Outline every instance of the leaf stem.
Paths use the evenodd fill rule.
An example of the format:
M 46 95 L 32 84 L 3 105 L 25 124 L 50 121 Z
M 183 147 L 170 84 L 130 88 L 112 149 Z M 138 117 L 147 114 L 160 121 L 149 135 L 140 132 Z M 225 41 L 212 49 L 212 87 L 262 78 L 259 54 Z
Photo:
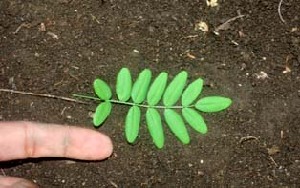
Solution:
M 131 102 L 126 102 L 113 99 L 109 99 L 109 100 L 105 100 L 107 101 L 111 102 L 111 103 L 127 105 L 132 106 L 136 106 L 145 108 L 149 108 L 166 109 L 180 109 L 188 107 L 191 108 L 189 107 L 194 107 L 194 105 L 186 106 L 187 107 L 181 106 L 172 106 L 168 107 L 164 106 L 154 106 L 143 104 L 139 104 Z M 104 100 L 102 100 L 96 97 L 84 95 L 78 94 L 73 94 L 73 96 L 87 99 L 99 101 L 106 101 Z

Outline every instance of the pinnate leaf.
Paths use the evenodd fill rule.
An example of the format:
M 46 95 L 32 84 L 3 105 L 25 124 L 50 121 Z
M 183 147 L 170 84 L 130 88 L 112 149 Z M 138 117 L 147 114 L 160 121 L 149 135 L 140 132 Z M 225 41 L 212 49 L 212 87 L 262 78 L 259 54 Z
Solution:
M 125 101 L 129 100 L 130 96 L 131 96 L 132 84 L 132 80 L 130 72 L 128 68 L 122 68 L 119 72 L 117 78 L 116 90 L 118 98 L 121 102 L 122 101 L 126 102 Z
M 166 87 L 168 76 L 168 74 L 164 72 L 161 72 L 153 82 L 150 87 L 149 91 L 147 95 L 147 101 L 149 105 L 153 106 L 157 104 L 161 99 L 164 91 Z
M 110 113 L 111 111 L 112 106 L 110 102 L 106 101 L 106 102 L 101 103 L 97 106 L 96 111 L 93 118 L 93 122 L 94 126 L 98 127 L 99 126 L 104 122 Z
M 182 105 L 185 107 L 191 105 L 191 104 L 200 94 L 202 90 L 203 86 L 203 80 L 200 78 L 194 81 L 190 84 L 187 87 L 184 91 L 182 95 Z
M 227 108 L 231 105 L 232 102 L 231 99 L 225 97 L 217 96 L 208 96 L 210 97 L 205 97 L 201 99 L 197 102 L 195 106 L 196 108 L 197 109 L 204 112 L 216 112 L 221 111 Z
M 94 83 L 93 84 L 95 92 L 98 97 L 103 100 L 107 100 L 111 98 L 112 95 L 111 90 L 107 83 L 100 79 L 95 79 Z
M 130 143 L 134 143 L 138 136 L 139 132 L 141 113 L 140 107 L 147 107 L 146 120 L 148 129 L 153 141 L 157 148 L 163 148 L 164 144 L 164 135 L 161 116 L 156 108 L 164 108 L 164 115 L 165 121 L 173 134 L 184 144 L 188 144 L 190 141 L 188 131 L 184 123 L 184 120 L 194 129 L 198 132 L 203 134 L 207 133 L 207 127 L 203 118 L 195 109 L 205 112 L 217 112 L 228 108 L 232 102 L 229 98 L 218 96 L 211 96 L 205 97 L 197 101 L 196 104 L 192 105 L 199 96 L 203 88 L 203 80 L 200 78 L 187 85 L 186 89 L 184 89 L 188 76 L 187 72 L 183 71 L 176 75 L 167 87 L 168 74 L 163 72 L 158 75 L 150 86 L 152 73 L 149 69 L 143 70 L 139 75 L 136 81 L 133 83 L 130 71 L 126 68 L 122 68 L 118 74 L 116 86 L 116 91 L 119 101 L 115 100 L 110 100 L 112 96 L 111 89 L 107 83 L 100 79 L 96 79 L 93 84 L 96 95 L 103 101 L 97 106 L 95 114 L 93 118 L 93 122 L 95 126 L 100 126 L 106 119 L 110 113 L 112 108 L 112 103 L 118 103 L 132 105 L 127 114 L 125 124 L 125 134 L 126 140 Z M 181 96 L 181 104 L 182 116 L 172 109 L 172 108 L 179 99 Z M 163 107 L 157 105 L 161 99 L 164 105 Z M 148 105 L 140 105 L 140 103 L 145 102 L 146 96 Z M 130 98 L 131 97 L 133 102 L 127 102 Z M 86 96 L 86 98 L 94 98 L 92 97 Z
M 171 130 L 174 135 L 184 144 L 188 144 L 190 142 L 190 138 L 187 130 L 184 124 L 182 117 L 173 110 L 171 109 L 165 109 L 164 112 L 164 116 L 167 124 Z
M 155 109 L 153 108 L 149 108 L 146 113 L 146 120 L 148 128 L 149 131 L 154 143 L 156 146 L 156 147 L 160 149 L 163 148 L 164 142 L 164 136 L 161 119 L 159 112 Z
M 125 127 L 125 134 L 126 138 L 129 143 L 134 143 L 139 133 L 140 117 L 141 115 L 140 108 L 136 106 L 132 106 L 129 111 L 126 118 Z
M 143 102 L 146 97 L 151 80 L 151 71 L 148 69 L 144 69 L 139 75 L 136 81 L 133 86 L 131 96 L 133 101 L 138 104 L 142 102 Z
M 177 102 L 181 95 L 184 87 L 186 83 L 187 77 L 188 76 L 187 72 L 183 71 L 181 72 L 175 76 L 175 77 L 171 82 L 166 89 L 166 90 L 163 96 L 163 102 L 166 107 L 169 107 L 173 105 Z
M 204 134 L 207 133 L 207 127 L 203 118 L 198 112 L 191 108 L 183 108 L 182 110 L 182 114 L 184 118 L 192 128 L 200 133 Z

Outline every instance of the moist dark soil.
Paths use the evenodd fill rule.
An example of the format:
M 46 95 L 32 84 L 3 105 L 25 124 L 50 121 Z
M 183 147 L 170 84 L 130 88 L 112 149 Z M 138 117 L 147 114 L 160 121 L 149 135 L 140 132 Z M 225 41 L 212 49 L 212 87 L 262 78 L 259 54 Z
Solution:
M 300 0 L 283 0 L 280 10 L 282 16 L 281 20 L 278 11 L 279 0 L 264 1 L 258 0 L 229 1 L 219 0 L 219 5 L 215 7 L 208 6 L 205 0 L 173 1 L 164 0 L 160 1 L 70 0 L 43 1 L 35 0 L 0 0 L 0 88 L 37 93 L 45 93 L 68 97 L 75 93 L 93 94 L 92 82 L 97 77 L 106 80 L 114 91 L 117 72 L 123 67 L 129 67 L 134 78 L 145 68 L 152 70 L 154 76 L 163 71 L 168 72 L 171 79 L 182 70 L 189 72 L 189 82 L 200 77 L 205 80 L 205 86 L 201 96 L 218 95 L 229 97 L 233 100 L 232 107 L 219 113 L 203 114 L 208 126 L 208 133 L 202 136 L 187 126 L 191 139 L 190 145 L 182 145 L 165 125 L 164 129 L 166 140 L 164 149 L 156 149 L 147 130 L 144 118 L 141 123 L 140 135 L 136 143 L 132 145 L 128 144 L 124 137 L 124 120 L 128 110 L 127 106 L 114 105 L 113 112 L 100 129 L 94 128 L 90 116 L 97 104 L 85 105 L 55 99 L 1 92 L 0 99 L 0 121 L 25 120 L 80 126 L 100 131 L 110 136 L 114 144 L 114 154 L 107 160 L 90 162 L 61 159 L 33 159 L 1 163 L 2 173 L 11 176 L 27 178 L 44 187 L 296 187 L 300 185 L 300 47 Z M 198 27 L 200 22 L 207 23 L 208 30 Z

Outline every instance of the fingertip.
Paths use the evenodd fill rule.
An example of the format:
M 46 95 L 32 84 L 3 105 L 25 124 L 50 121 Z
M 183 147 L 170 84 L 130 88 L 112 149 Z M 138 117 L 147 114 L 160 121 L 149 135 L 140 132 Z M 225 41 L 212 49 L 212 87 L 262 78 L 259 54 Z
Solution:
M 100 150 L 102 150 L 100 155 L 99 156 L 100 159 L 104 159 L 110 157 L 112 155 L 113 151 L 113 144 L 111 138 L 106 135 L 102 134 L 103 138 L 102 137 L 102 142 L 103 146 L 101 147 L 102 149 Z
M 102 160 L 107 158 L 111 156 L 113 152 L 113 144 L 111 139 L 106 135 L 102 133 L 98 132 L 94 130 L 84 129 L 80 129 L 79 127 L 79 130 L 74 132 L 73 137 L 68 155 L 69 157 L 72 156 L 72 158 L 76 158 L 86 160 Z

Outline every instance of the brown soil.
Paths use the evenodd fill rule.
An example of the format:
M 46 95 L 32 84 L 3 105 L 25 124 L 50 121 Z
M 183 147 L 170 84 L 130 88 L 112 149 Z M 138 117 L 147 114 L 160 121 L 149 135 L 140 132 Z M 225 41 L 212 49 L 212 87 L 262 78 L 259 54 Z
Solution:
M 74 93 L 92 93 L 92 82 L 98 76 L 110 83 L 113 88 L 118 70 L 122 67 L 128 67 L 135 76 L 145 68 L 151 69 L 155 75 L 163 70 L 173 76 L 182 70 L 188 71 L 191 80 L 201 77 L 207 82 L 202 96 L 216 94 L 231 97 L 235 103 L 225 112 L 204 115 L 208 125 L 209 132 L 204 136 L 196 133 L 189 128 L 192 142 L 184 147 L 165 127 L 166 141 L 164 149 L 159 150 L 153 145 L 143 120 L 140 136 L 135 146 L 127 144 L 124 138 L 124 118 L 128 109 L 126 106 L 115 106 L 110 117 L 99 130 L 112 138 L 115 148 L 113 156 L 107 160 L 99 162 L 91 162 L 47 159 L 15 161 L 0 164 L 6 175 L 27 178 L 44 187 L 297 187 L 300 183 L 300 144 L 299 140 L 300 130 L 300 4 L 299 0 L 283 0 L 281 11 L 285 23 L 281 21 L 277 10 L 279 0 L 265 1 L 258 0 L 238 1 L 219 1 L 219 6 L 213 8 L 206 5 L 205 1 L 160 1 L 70 0 L 42 1 L 0 0 L 0 88 L 39 93 L 46 93 L 69 97 Z M 96 104 L 90 106 L 47 98 L 12 94 L 0 92 L 0 120 L 27 120 L 84 126 L 94 130 L 89 113 L 94 111 Z M 227 20 L 240 14 L 246 15 L 233 21 L 217 35 L 213 31 Z M 195 30 L 195 25 L 201 21 L 207 23 L 210 31 Z

